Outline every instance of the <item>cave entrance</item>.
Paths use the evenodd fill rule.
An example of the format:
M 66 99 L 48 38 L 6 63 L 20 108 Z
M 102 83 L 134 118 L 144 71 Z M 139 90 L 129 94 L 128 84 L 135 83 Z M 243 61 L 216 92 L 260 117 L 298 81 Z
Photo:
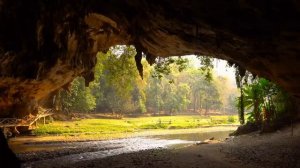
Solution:
M 108 2 L 89 0 L 84 0 L 73 3 L 66 1 L 18 1 L 0 0 L 0 7 L 0 77 L 0 116 L 22 123 L 22 118 L 39 114 L 39 105 L 56 110 L 57 114 L 34 130 L 36 134 L 63 135 L 48 137 L 48 141 L 61 140 L 66 137 L 76 141 L 83 136 L 92 140 L 96 137 L 111 135 L 115 138 L 133 133 L 140 129 L 150 131 L 150 129 L 167 129 L 173 131 L 179 128 L 207 127 L 216 124 L 239 122 L 246 125 L 237 131 L 243 133 L 259 129 L 268 132 L 287 123 L 291 124 L 291 135 L 300 135 L 293 131 L 295 119 L 299 118 L 300 78 L 299 47 L 300 37 L 298 19 L 300 15 L 299 2 L 294 0 L 278 1 L 261 0 L 257 1 L 234 0 L 223 2 L 218 0 L 204 1 L 199 0 L 183 1 L 122 1 L 112 0 Z M 184 58 L 172 58 L 171 55 L 183 55 L 186 54 L 209 55 L 235 63 L 238 72 L 236 76 L 238 89 L 237 107 L 240 116 L 213 117 L 209 114 L 219 111 L 228 112 L 231 108 L 223 107 L 217 91 L 226 88 L 226 82 L 222 79 L 214 83 L 211 60 L 207 58 L 200 59 L 204 66 L 200 68 L 200 72 L 191 70 L 184 75 L 180 75 L 188 66 Z M 295 149 L 300 149 L 291 137 L 281 139 L 285 145 L 275 146 L 267 146 L 271 144 L 282 143 L 275 140 L 270 143 L 255 144 L 250 147 L 263 151 L 266 146 L 270 149 L 277 149 L 277 159 L 271 160 L 267 158 L 261 159 L 257 157 L 270 155 L 267 152 L 257 153 L 246 146 L 244 151 L 236 150 L 228 150 L 239 158 L 251 152 L 251 160 L 247 160 L 243 163 L 250 163 L 254 160 L 269 167 L 300 167 L 292 156 L 300 156 Z M 206 156 L 205 165 L 213 167 L 242 167 L 224 164 L 208 152 L 194 155 L 183 152 L 190 164 L 180 165 L 180 158 L 173 157 L 171 162 L 163 161 L 166 165 L 155 165 L 151 162 L 141 162 L 138 156 L 127 167 L 138 165 L 142 167 L 178 167 L 171 163 L 177 163 L 179 167 L 196 167 L 191 162 Z M 59 155 L 70 161 L 64 150 L 53 156 L 51 164 L 44 165 L 43 161 L 50 155 L 42 154 L 37 157 L 28 156 L 26 161 L 42 160 L 36 162 L 35 167 L 67 163 L 55 158 Z M 137 50 L 129 47 L 125 52 L 118 53 L 124 46 L 115 47 L 115 51 L 109 51 L 114 57 L 99 53 L 97 57 L 102 64 L 96 65 L 96 51 L 105 51 L 117 44 L 135 45 Z M 141 142 L 141 139 L 108 141 L 115 147 L 119 144 L 132 144 Z M 82 156 L 78 146 L 70 144 L 73 154 L 78 154 L 75 160 L 84 160 L 86 155 Z M 103 142 L 94 144 L 89 142 L 88 151 L 93 152 L 103 146 Z M 157 62 L 153 71 L 143 60 L 143 52 L 147 55 L 146 60 L 150 63 Z M 198 117 L 180 118 L 182 112 L 198 114 Z M 147 159 L 160 162 L 159 153 L 151 154 Z M 69 145 L 56 143 L 56 146 L 51 142 L 55 150 Z M 109 162 L 101 161 L 94 164 L 110 167 Z M 5 159 L 0 150 L 0 163 L 12 161 Z M 257 75 L 251 75 L 245 69 L 268 79 L 258 78 L 252 79 Z M 290 95 L 269 80 L 275 81 L 292 95 Z M 7 148 L 4 139 L 1 135 L 0 143 Z M 154 115 L 143 120 L 139 115 L 148 115 Z M 97 110 L 107 112 L 107 114 L 94 114 Z M 160 137 L 156 137 L 157 143 L 165 145 L 166 141 L 157 141 Z M 194 76 L 192 80 L 185 78 L 196 74 L 201 79 Z M 74 167 L 89 167 L 86 165 L 74 164 Z M 154 145 L 150 142 L 143 138 L 144 144 Z M 43 142 L 28 143 L 24 145 L 43 144 Z M 251 137 L 239 144 L 251 142 Z M 188 82 L 202 83 L 198 85 L 189 85 Z M 70 92 L 60 91 L 61 87 L 66 88 Z M 155 60 L 157 56 L 170 57 L 167 59 L 159 58 Z M 235 98 L 231 96 L 228 101 L 232 103 Z M 125 55 L 136 55 L 130 58 Z M 139 76 L 145 77 L 143 82 Z M 99 116 L 104 122 L 98 121 Z M 57 118 L 63 122 L 56 122 Z M 82 119 L 88 122 L 81 123 Z
M 95 69 L 95 79 L 86 88 L 84 78 L 80 77 L 74 79 L 67 89 L 57 91 L 50 97 L 54 114 L 48 121 L 37 121 L 37 126 L 33 131 L 35 138 L 24 136 L 10 139 L 10 144 L 13 150 L 25 161 L 24 165 L 36 167 L 53 165 L 60 166 L 85 166 L 92 160 L 98 160 L 125 155 L 129 153 L 138 153 L 143 150 L 158 152 L 157 149 L 176 150 L 194 145 L 198 146 L 218 144 L 226 139 L 231 139 L 228 135 L 233 133 L 241 123 L 251 123 L 236 134 L 241 134 L 269 128 L 267 124 L 275 124 L 277 120 L 286 117 L 280 110 L 286 110 L 285 104 L 279 103 L 275 100 L 284 101 L 284 92 L 278 86 L 265 79 L 256 77 L 248 72 L 244 72 L 243 76 L 237 73 L 241 69 L 229 67 L 225 61 L 203 56 L 194 55 L 178 57 L 158 58 L 153 66 L 149 65 L 145 59 L 140 60 L 143 66 L 142 77 L 136 66 L 136 49 L 132 46 L 114 46 L 106 53 L 98 53 Z M 51 153 L 51 157 L 45 159 L 45 153 Z M 139 161 L 144 164 L 147 160 L 143 159 Z M 161 155 L 156 153 L 153 160 L 158 159 L 156 155 Z M 258 102 L 259 110 L 256 106 L 254 102 Z M 283 105 L 284 109 L 277 109 Z M 260 94 L 255 97 L 254 93 Z
M 26 161 L 25 165 L 51 165 L 55 162 L 64 165 L 74 163 L 83 158 L 90 159 L 143 150 L 150 150 L 158 148 L 175 148 L 184 147 L 194 144 L 200 145 L 217 142 L 224 139 L 238 127 L 239 120 L 235 103 L 239 93 L 234 80 L 235 69 L 226 66 L 226 61 L 213 59 L 208 57 L 190 56 L 163 58 L 158 58 L 155 65 L 151 66 L 142 58 L 143 72 L 142 78 L 136 67 L 136 49 L 132 46 L 114 46 L 106 53 L 98 53 L 95 69 L 95 79 L 86 88 L 84 78 L 80 77 L 74 79 L 67 89 L 59 90 L 50 97 L 54 115 L 46 120 L 37 121 L 32 132 L 36 137 L 23 136 L 10 139 L 10 144 L 13 150 L 17 153 Z M 42 159 L 45 152 L 49 152 L 54 155 L 47 162 Z M 49 109 L 49 99 L 46 103 Z M 57 156 L 62 152 L 62 156 Z
M 240 133 L 246 133 L 258 130 L 257 125 L 261 124 L 265 128 L 267 122 L 274 123 L 282 111 L 271 111 L 276 114 L 268 119 L 264 116 L 269 107 L 278 108 L 276 99 L 284 97 L 276 85 L 263 78 L 256 78 L 247 71 L 242 77 L 236 72 L 240 70 L 229 67 L 225 61 L 203 56 L 189 56 L 162 58 L 157 58 L 155 65 L 151 66 L 143 58 L 141 62 L 143 66 L 143 77 L 136 68 L 136 49 L 132 46 L 114 46 L 106 53 L 97 53 L 98 62 L 95 67 L 95 78 L 87 88 L 82 77 L 75 78 L 67 90 L 61 90 L 52 95 L 53 110 L 56 111 L 52 118 L 46 121 L 37 122 L 37 127 L 33 131 L 35 138 L 26 136 L 11 139 L 10 144 L 13 150 L 25 161 L 24 165 L 36 167 L 41 165 L 72 166 L 86 166 L 90 161 L 103 160 L 110 157 L 117 157 L 120 164 L 125 164 L 119 156 L 139 153 L 143 150 L 157 152 L 157 148 L 162 150 L 163 155 L 157 154 L 149 156 L 151 161 L 169 155 L 164 153 L 170 150 L 176 150 L 196 145 L 197 146 L 219 144 L 226 139 L 230 139 L 229 134 L 233 133 L 241 123 L 251 122 Z M 254 92 L 264 97 L 257 110 L 254 103 L 261 99 L 253 97 Z M 47 153 L 51 153 L 51 157 L 44 161 L 43 156 Z M 143 164 L 148 163 L 144 157 L 139 162 Z M 241 116 L 241 102 L 244 106 L 243 116 Z M 245 95 L 242 101 L 241 95 Z M 264 91 L 267 95 L 262 95 Z

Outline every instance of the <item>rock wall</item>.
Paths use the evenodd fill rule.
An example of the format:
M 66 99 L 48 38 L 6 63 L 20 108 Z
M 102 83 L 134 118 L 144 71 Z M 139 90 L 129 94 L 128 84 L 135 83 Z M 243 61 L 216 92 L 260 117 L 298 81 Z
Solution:
M 183 55 L 194 54 L 205 55 L 228 60 L 241 66 L 256 74 L 277 82 L 298 99 L 300 98 L 300 60 L 298 56 L 300 52 L 300 2 L 293 0 L 229 0 L 225 1 L 215 0 L 163 0 L 159 1 L 145 0 L 112 0 L 108 1 L 102 0 L 53 0 L 49 1 L 43 0 L 0 0 L 0 106 L 0 116 L 20 116 L 34 112 L 39 101 L 51 93 L 62 87 L 67 86 L 75 77 L 80 75 L 85 77 L 87 84 L 92 80 L 97 51 L 105 51 L 111 46 L 120 44 L 135 45 L 139 53 L 144 52 L 147 56 L 147 60 L 152 64 L 157 56 L 165 57 L 175 55 Z

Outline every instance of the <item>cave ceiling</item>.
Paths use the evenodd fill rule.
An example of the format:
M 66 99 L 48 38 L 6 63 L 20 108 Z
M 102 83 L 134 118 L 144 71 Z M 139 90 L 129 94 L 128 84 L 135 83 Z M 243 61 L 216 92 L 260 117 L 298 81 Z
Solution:
M 151 64 L 156 57 L 180 56 L 192 54 L 209 56 L 227 60 L 243 67 L 255 74 L 269 79 L 278 83 L 296 98 L 300 96 L 300 56 L 300 1 L 294 0 L 205 0 L 162 0 L 158 1 L 148 0 L 63 0 L 13 0 L 0 0 L 0 79 L 0 109 L 2 114 L 20 113 L 19 111 L 29 111 L 36 103 L 62 87 L 67 85 L 77 76 L 83 76 L 87 83 L 93 79 L 94 66 L 96 62 L 95 54 L 99 51 L 106 51 L 113 45 L 134 45 L 139 53 L 144 53 Z

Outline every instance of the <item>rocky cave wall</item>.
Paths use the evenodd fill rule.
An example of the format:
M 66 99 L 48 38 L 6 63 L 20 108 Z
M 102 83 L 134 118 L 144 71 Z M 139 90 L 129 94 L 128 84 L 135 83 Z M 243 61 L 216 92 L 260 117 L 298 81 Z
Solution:
M 93 70 L 96 60 L 95 54 L 99 51 L 107 51 L 109 47 L 120 44 L 135 45 L 139 54 L 135 60 L 139 60 L 142 52 L 146 55 L 148 62 L 153 63 L 157 56 L 165 57 L 174 55 L 178 56 L 192 54 L 205 55 L 228 60 L 241 66 L 258 75 L 265 77 L 278 83 L 299 100 L 300 96 L 300 60 L 299 56 L 300 50 L 300 2 L 295 0 L 228 0 L 224 1 L 216 0 L 162 0 L 158 1 L 148 0 L 75 0 L 13 0 L 0 0 L 0 107 L 0 116 L 22 116 L 35 111 L 38 102 L 62 87 L 66 87 L 75 77 L 80 75 L 85 77 L 87 83 L 93 79 Z

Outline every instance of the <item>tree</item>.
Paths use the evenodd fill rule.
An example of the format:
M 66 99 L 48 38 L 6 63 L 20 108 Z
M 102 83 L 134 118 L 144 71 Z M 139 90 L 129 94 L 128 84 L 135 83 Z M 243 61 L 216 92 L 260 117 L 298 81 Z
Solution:
M 250 116 L 249 119 L 254 122 L 258 125 L 260 125 L 262 121 L 261 112 L 261 105 L 263 102 L 263 91 L 264 93 L 262 86 L 261 86 L 259 81 L 258 80 L 245 87 L 244 92 L 244 98 L 243 103 L 244 105 L 248 110 L 252 108 L 253 110 L 251 114 L 250 112 Z
M 206 60 L 203 56 L 202 62 L 210 69 L 206 72 L 204 67 L 198 68 L 193 66 L 188 59 L 181 57 L 173 57 L 165 59 L 161 58 L 157 59 L 157 63 L 152 67 L 142 58 L 144 80 L 142 80 L 137 70 L 135 61 L 136 49 L 132 46 L 117 46 L 112 48 L 106 53 L 97 53 L 97 63 L 95 67 L 95 76 L 94 81 L 90 83 L 89 87 L 85 88 L 83 78 L 78 78 L 73 81 L 70 93 L 62 92 L 61 96 L 64 104 L 64 108 L 70 111 L 89 111 L 93 110 L 101 112 L 124 113 L 144 113 L 148 111 L 152 112 L 156 114 L 161 112 L 171 114 L 188 112 L 191 107 L 196 111 L 201 111 L 205 109 L 206 115 L 209 110 L 219 110 L 221 107 L 225 98 L 221 98 L 220 93 L 221 87 L 216 86 L 221 82 L 221 78 L 215 78 L 212 70 L 211 59 Z M 207 80 L 207 73 L 210 73 L 210 80 Z
M 176 97 L 176 104 L 178 104 L 178 106 L 177 110 L 181 112 L 182 112 L 186 111 L 188 107 L 187 107 L 190 102 L 189 98 L 190 92 L 190 86 L 186 83 L 181 83 L 177 86 Z
M 85 112 L 88 112 L 94 110 L 96 106 L 96 98 L 92 95 L 91 90 L 90 88 L 86 87 L 85 88 L 85 83 L 83 78 L 81 77 L 82 78 L 77 78 L 72 82 L 71 87 L 69 92 L 62 90 L 59 95 L 61 100 L 62 105 L 62 110 L 65 111 Z
M 149 86 L 146 92 L 147 98 L 147 106 L 157 107 L 153 109 L 159 109 L 159 111 L 166 111 L 170 114 L 176 113 L 183 113 L 189 110 L 189 108 L 192 108 L 194 112 L 198 112 L 199 109 L 205 109 L 206 113 L 210 110 L 218 110 L 222 105 L 220 98 L 219 90 L 216 86 L 215 80 L 219 80 L 219 78 L 215 78 L 213 75 L 209 81 L 208 81 L 202 68 L 198 69 L 188 62 L 190 60 L 180 61 L 180 63 L 185 63 L 184 70 L 180 67 L 184 67 L 176 61 L 176 58 L 172 58 L 172 61 L 167 61 L 168 66 L 167 68 L 160 62 L 159 68 L 153 68 L 152 70 L 153 78 L 149 80 L 148 84 Z
M 95 67 L 95 77 L 94 81 L 90 83 L 89 87 L 84 87 L 84 78 L 77 78 L 72 82 L 70 92 L 68 93 L 63 91 L 61 95 L 62 101 L 64 105 L 64 109 L 68 111 L 77 111 L 81 112 L 90 111 L 95 109 L 100 110 L 121 113 L 135 111 L 145 112 L 145 98 L 144 89 L 145 85 L 138 74 L 135 63 L 134 57 L 136 53 L 135 48 L 131 46 L 117 46 L 112 48 L 106 53 L 97 53 L 97 63 Z
M 293 115 L 292 110 L 293 112 L 293 104 L 288 94 L 277 85 L 263 78 L 257 78 L 251 82 L 253 83 L 247 84 L 244 88 L 244 98 L 242 102 L 246 109 L 251 110 L 248 114 L 248 122 L 254 123 L 265 131 L 269 131 L 270 128 L 276 124 L 280 123 L 280 120 L 286 119 L 290 120 Z
M 249 75 L 250 75 L 249 72 L 248 72 L 240 66 L 237 65 L 236 68 L 236 72 L 235 74 L 236 78 L 236 82 L 238 89 L 239 87 L 240 93 L 240 97 L 238 97 L 238 101 L 237 106 L 238 104 L 239 119 L 241 124 L 244 124 L 245 122 L 245 106 L 243 102 L 244 102 L 244 85 L 246 85 L 248 81 Z
M 98 63 L 103 65 L 103 73 L 100 78 L 100 83 L 103 95 L 102 99 L 99 103 L 98 109 L 107 109 L 113 113 L 117 112 L 118 113 L 134 111 L 134 104 L 139 101 L 139 106 L 144 110 L 143 103 L 145 102 L 145 98 L 142 93 L 143 85 L 137 84 L 138 82 L 142 82 L 138 73 L 135 63 L 134 57 L 136 54 L 135 48 L 132 46 L 119 46 L 112 48 L 105 54 L 99 54 L 101 55 Z

